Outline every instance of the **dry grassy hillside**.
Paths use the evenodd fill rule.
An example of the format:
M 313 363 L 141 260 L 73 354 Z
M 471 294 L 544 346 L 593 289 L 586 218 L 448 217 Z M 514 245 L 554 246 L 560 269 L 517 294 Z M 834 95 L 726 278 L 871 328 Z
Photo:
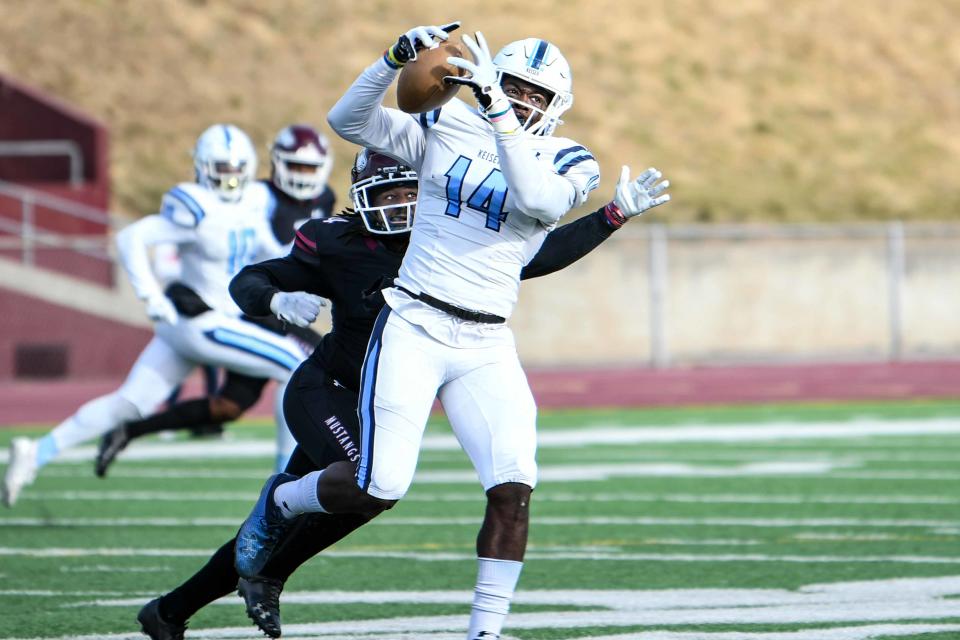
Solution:
M 0 70 L 71 101 L 108 123 L 113 133 L 112 160 L 116 208 L 131 213 L 154 211 L 160 194 L 172 183 L 192 176 L 188 152 L 197 133 L 214 121 L 232 121 L 247 129 L 264 149 L 276 128 L 295 120 L 325 125 L 325 113 L 355 75 L 404 29 L 417 24 L 463 19 L 466 29 L 484 31 L 493 48 L 529 34 L 551 39 L 564 50 L 574 68 L 576 102 L 561 132 L 589 146 L 600 159 L 605 176 L 595 202 L 609 197 L 620 163 L 660 166 L 676 184 L 669 217 L 673 221 L 960 218 L 960 3 L 956 0 L 733 0 L 574 1 L 570 0 L 484 1 L 454 6 L 450 2 L 194 0 L 5 0 L 0 21 Z M 338 142 L 334 186 L 345 196 L 351 148 Z

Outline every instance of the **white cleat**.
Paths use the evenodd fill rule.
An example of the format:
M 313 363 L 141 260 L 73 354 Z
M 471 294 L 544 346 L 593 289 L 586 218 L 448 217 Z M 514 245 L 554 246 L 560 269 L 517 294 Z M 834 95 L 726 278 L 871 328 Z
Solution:
M 20 437 L 12 439 L 10 447 L 9 463 L 4 477 L 3 488 L 3 502 L 5 506 L 12 507 L 16 502 L 23 488 L 33 483 L 37 474 L 37 454 L 38 442 L 29 438 Z

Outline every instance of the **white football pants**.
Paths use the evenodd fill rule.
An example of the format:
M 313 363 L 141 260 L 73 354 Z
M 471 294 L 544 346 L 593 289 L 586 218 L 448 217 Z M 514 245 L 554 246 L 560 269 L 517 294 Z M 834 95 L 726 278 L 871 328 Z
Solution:
M 283 385 L 306 355 L 295 340 L 274 333 L 254 324 L 214 311 L 210 311 L 194 318 L 179 318 L 175 324 L 156 323 L 154 336 L 141 353 L 121 387 L 115 392 L 90 401 L 53 431 L 58 452 L 102 435 L 126 422 L 151 415 L 183 381 L 197 365 L 208 365 L 255 377 L 270 378 Z M 275 414 L 277 422 L 277 467 L 282 469 L 296 444 L 282 416 L 282 385 L 276 392 Z
M 473 464 L 485 491 L 500 484 L 514 481 L 534 487 L 536 483 L 536 406 L 514 347 L 502 345 L 476 348 L 457 348 L 441 343 L 385 306 L 378 319 L 368 345 L 362 376 L 359 410 L 361 430 L 361 456 L 357 473 L 357 484 L 373 497 L 392 500 L 400 499 L 410 487 L 415 470 L 424 429 L 434 400 L 438 396 L 459 442 Z

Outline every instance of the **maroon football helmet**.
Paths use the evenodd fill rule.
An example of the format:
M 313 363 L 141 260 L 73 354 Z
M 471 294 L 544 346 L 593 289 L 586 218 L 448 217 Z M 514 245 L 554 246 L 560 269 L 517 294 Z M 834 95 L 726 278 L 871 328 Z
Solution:
M 325 136 L 309 125 L 298 124 L 287 126 L 278 133 L 271 147 L 271 180 L 276 187 L 296 200 L 310 200 L 317 197 L 323 192 L 333 164 L 333 153 L 328 140 Z
M 386 188 L 408 185 L 416 187 L 418 179 L 417 172 L 387 155 L 363 148 L 357 155 L 351 172 L 352 184 L 350 191 L 355 210 L 360 216 L 369 232 L 379 234 L 395 234 L 407 232 L 412 228 L 416 204 L 412 202 L 377 207 L 373 205 L 375 195 Z

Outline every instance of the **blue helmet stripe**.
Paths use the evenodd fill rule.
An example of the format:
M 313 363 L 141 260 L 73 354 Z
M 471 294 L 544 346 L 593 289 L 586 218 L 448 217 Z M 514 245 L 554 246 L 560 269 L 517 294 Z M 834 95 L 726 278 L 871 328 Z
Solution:
M 229 150 L 232 140 L 231 134 L 228 126 L 226 125 L 222 125 L 223 130 L 225 138 L 226 145 Z
M 190 196 L 187 192 L 178 187 L 175 187 L 168 192 L 168 195 L 181 202 L 190 212 L 194 217 L 197 224 L 205 217 L 203 209 L 195 199 Z
M 535 69 L 539 69 L 543 62 L 549 47 L 549 43 L 543 40 L 539 40 L 536 48 L 528 60 L 528 67 Z

